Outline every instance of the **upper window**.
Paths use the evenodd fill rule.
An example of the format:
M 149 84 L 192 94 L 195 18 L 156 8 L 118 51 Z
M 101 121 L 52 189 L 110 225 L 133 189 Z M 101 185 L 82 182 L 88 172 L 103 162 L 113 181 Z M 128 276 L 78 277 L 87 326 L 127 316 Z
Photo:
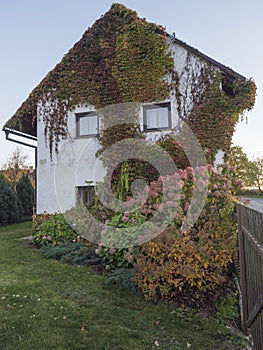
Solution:
M 170 103 L 163 103 L 161 104 L 157 104 L 145 106 L 143 107 L 144 123 L 144 130 L 147 131 L 153 131 L 158 130 L 167 129 L 171 128 L 171 108 Z
M 98 118 L 97 114 L 93 113 L 87 113 L 85 114 L 77 114 L 77 137 L 88 136 L 94 136 L 98 135 Z

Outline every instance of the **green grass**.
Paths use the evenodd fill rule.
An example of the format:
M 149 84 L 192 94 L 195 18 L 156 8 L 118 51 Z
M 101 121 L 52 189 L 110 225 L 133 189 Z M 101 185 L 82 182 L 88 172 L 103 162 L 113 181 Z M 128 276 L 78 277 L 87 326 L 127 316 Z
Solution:
M 104 276 L 95 274 L 92 270 L 86 267 L 75 267 L 63 264 L 53 260 L 48 260 L 41 256 L 40 252 L 29 247 L 19 238 L 30 235 L 30 223 L 0 227 L 0 350 L 51 350 L 98 349 L 103 350 L 175 349 L 212 350 L 216 349 L 229 350 L 246 349 L 246 338 L 236 330 L 231 327 L 227 327 L 215 318 L 206 318 L 196 314 L 192 311 L 161 303 L 155 304 L 144 301 L 140 295 L 118 289 L 107 285 Z

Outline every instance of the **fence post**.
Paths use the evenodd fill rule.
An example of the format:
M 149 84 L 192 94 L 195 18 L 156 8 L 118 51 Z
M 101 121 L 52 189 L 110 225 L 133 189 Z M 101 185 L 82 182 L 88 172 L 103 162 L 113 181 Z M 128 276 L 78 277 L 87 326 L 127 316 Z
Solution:
M 238 240 L 239 250 L 240 272 L 240 277 L 241 299 L 241 315 L 242 329 L 247 332 L 246 322 L 248 318 L 247 292 L 246 283 L 246 265 L 244 247 L 244 238 L 242 224 L 242 204 L 238 202 L 237 207 L 238 231 Z

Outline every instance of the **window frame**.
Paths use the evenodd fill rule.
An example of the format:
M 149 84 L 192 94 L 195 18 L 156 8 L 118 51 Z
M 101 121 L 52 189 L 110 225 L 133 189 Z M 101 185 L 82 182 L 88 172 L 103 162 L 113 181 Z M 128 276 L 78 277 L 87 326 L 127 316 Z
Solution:
M 94 112 L 88 112 L 80 113 L 76 113 L 76 138 L 87 138 L 98 137 L 99 135 L 99 117 L 95 110 Z M 97 133 L 89 134 L 81 134 L 80 131 L 80 119 L 83 118 L 93 117 L 96 116 L 97 118 Z
M 82 186 L 76 186 L 76 200 L 77 204 L 83 204 L 87 206 L 94 204 L 95 196 L 95 186 L 93 185 L 89 185 L 85 186 L 86 185 Z M 86 191 L 90 193 L 88 194 L 89 198 L 89 201 L 85 202 L 83 200 L 83 196 L 81 193 L 82 191 Z M 90 197 L 94 197 L 92 198 L 90 200 Z M 88 191 L 92 191 L 92 193 L 90 192 Z
M 172 128 L 171 109 L 171 103 L 169 102 L 165 102 L 161 103 L 156 103 L 148 105 L 144 105 L 143 108 L 143 128 L 144 132 L 152 132 L 157 131 L 168 130 Z M 168 111 L 168 126 L 166 127 L 159 127 L 155 128 L 151 127 L 147 127 L 147 110 L 156 109 L 161 107 L 162 108 L 166 108 Z

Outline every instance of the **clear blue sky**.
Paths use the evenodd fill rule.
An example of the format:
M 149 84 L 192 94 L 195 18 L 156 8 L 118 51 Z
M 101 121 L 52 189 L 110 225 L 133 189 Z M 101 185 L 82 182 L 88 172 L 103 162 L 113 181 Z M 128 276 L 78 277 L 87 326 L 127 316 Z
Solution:
M 257 0 L 179 0 L 125 0 L 113 2 L 120 2 L 138 12 L 141 17 L 165 26 L 170 33 L 175 32 L 176 36 L 204 53 L 235 70 L 248 78 L 253 77 L 258 87 L 256 107 L 248 116 L 248 125 L 244 122 L 239 125 L 234 136 L 234 143 L 240 145 L 249 156 L 256 155 L 263 151 L 262 133 L 263 129 L 263 50 L 262 46 L 263 30 L 263 0 Z M 1 53 L 0 76 L 0 128 L 15 112 L 31 91 L 81 37 L 84 31 L 89 27 L 103 14 L 110 8 L 112 1 L 106 0 L 0 0 L 0 33 Z M 0 134 L 0 165 L 5 162 L 16 146 L 5 140 L 4 133 Z M 32 160 L 33 152 L 29 151 Z

